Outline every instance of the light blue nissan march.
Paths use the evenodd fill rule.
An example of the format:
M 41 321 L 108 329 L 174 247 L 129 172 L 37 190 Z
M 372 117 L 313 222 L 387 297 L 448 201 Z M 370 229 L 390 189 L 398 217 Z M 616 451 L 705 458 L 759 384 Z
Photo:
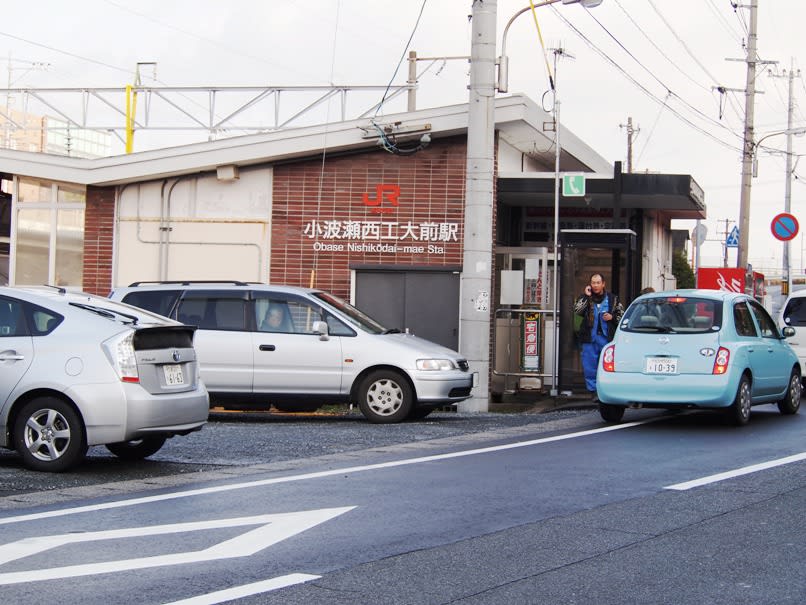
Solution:
M 801 368 L 797 356 L 785 339 L 794 335 L 792 327 L 779 328 L 761 304 L 749 295 L 713 290 L 681 290 L 651 293 L 635 299 L 622 317 L 613 341 L 602 350 L 597 371 L 597 391 L 601 416 L 607 422 L 620 422 L 627 407 L 690 408 L 720 408 L 726 411 L 735 424 L 742 425 L 748 422 L 752 405 L 776 402 L 782 414 L 798 413 L 801 394 Z

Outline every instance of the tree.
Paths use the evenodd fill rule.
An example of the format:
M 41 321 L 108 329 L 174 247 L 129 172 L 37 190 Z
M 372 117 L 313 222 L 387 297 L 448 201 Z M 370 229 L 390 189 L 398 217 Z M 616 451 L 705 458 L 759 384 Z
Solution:
M 694 288 L 696 285 L 695 275 L 687 260 L 685 252 L 686 251 L 680 250 L 673 254 L 672 265 L 672 272 L 676 279 L 677 288 Z

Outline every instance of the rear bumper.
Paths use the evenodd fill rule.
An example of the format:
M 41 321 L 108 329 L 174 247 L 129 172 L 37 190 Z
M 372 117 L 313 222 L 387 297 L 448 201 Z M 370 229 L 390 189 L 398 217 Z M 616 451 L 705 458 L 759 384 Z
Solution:
M 207 421 L 209 413 L 209 401 L 207 391 L 200 381 L 193 390 L 178 393 L 155 395 L 149 393 L 138 384 L 114 382 L 103 384 L 90 384 L 73 387 L 66 393 L 77 405 L 85 422 L 88 445 L 106 444 L 135 439 L 150 434 L 161 434 L 168 435 L 189 433 L 202 427 Z
M 714 408 L 722 408 L 730 406 L 735 398 L 738 381 L 729 375 L 695 375 L 651 376 L 640 373 L 614 373 L 600 372 L 597 376 L 597 395 L 602 403 L 621 405 L 641 404 L 654 405 L 671 408 L 692 406 Z

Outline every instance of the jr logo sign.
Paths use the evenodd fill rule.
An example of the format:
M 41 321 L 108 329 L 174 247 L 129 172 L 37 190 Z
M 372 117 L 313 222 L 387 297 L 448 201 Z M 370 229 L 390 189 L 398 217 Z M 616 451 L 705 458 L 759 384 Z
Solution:
M 374 199 L 370 198 L 368 193 L 363 193 L 363 203 L 371 208 L 371 212 L 376 214 L 389 213 L 399 206 L 400 186 L 392 184 L 377 184 Z M 383 202 L 387 202 L 390 206 L 385 206 Z

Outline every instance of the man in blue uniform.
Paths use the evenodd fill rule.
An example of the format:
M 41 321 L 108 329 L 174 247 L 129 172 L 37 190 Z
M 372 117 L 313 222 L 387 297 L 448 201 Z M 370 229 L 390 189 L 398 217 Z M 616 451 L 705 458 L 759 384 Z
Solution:
M 615 294 L 606 291 L 604 277 L 598 273 L 591 274 L 589 285 L 585 287 L 585 291 L 575 300 L 573 310 L 576 315 L 581 317 L 580 327 L 577 334 L 581 348 L 581 360 L 587 390 L 592 394 L 593 401 L 599 401 L 596 392 L 596 375 L 599 356 L 605 345 L 613 338 L 617 325 L 624 311 Z

